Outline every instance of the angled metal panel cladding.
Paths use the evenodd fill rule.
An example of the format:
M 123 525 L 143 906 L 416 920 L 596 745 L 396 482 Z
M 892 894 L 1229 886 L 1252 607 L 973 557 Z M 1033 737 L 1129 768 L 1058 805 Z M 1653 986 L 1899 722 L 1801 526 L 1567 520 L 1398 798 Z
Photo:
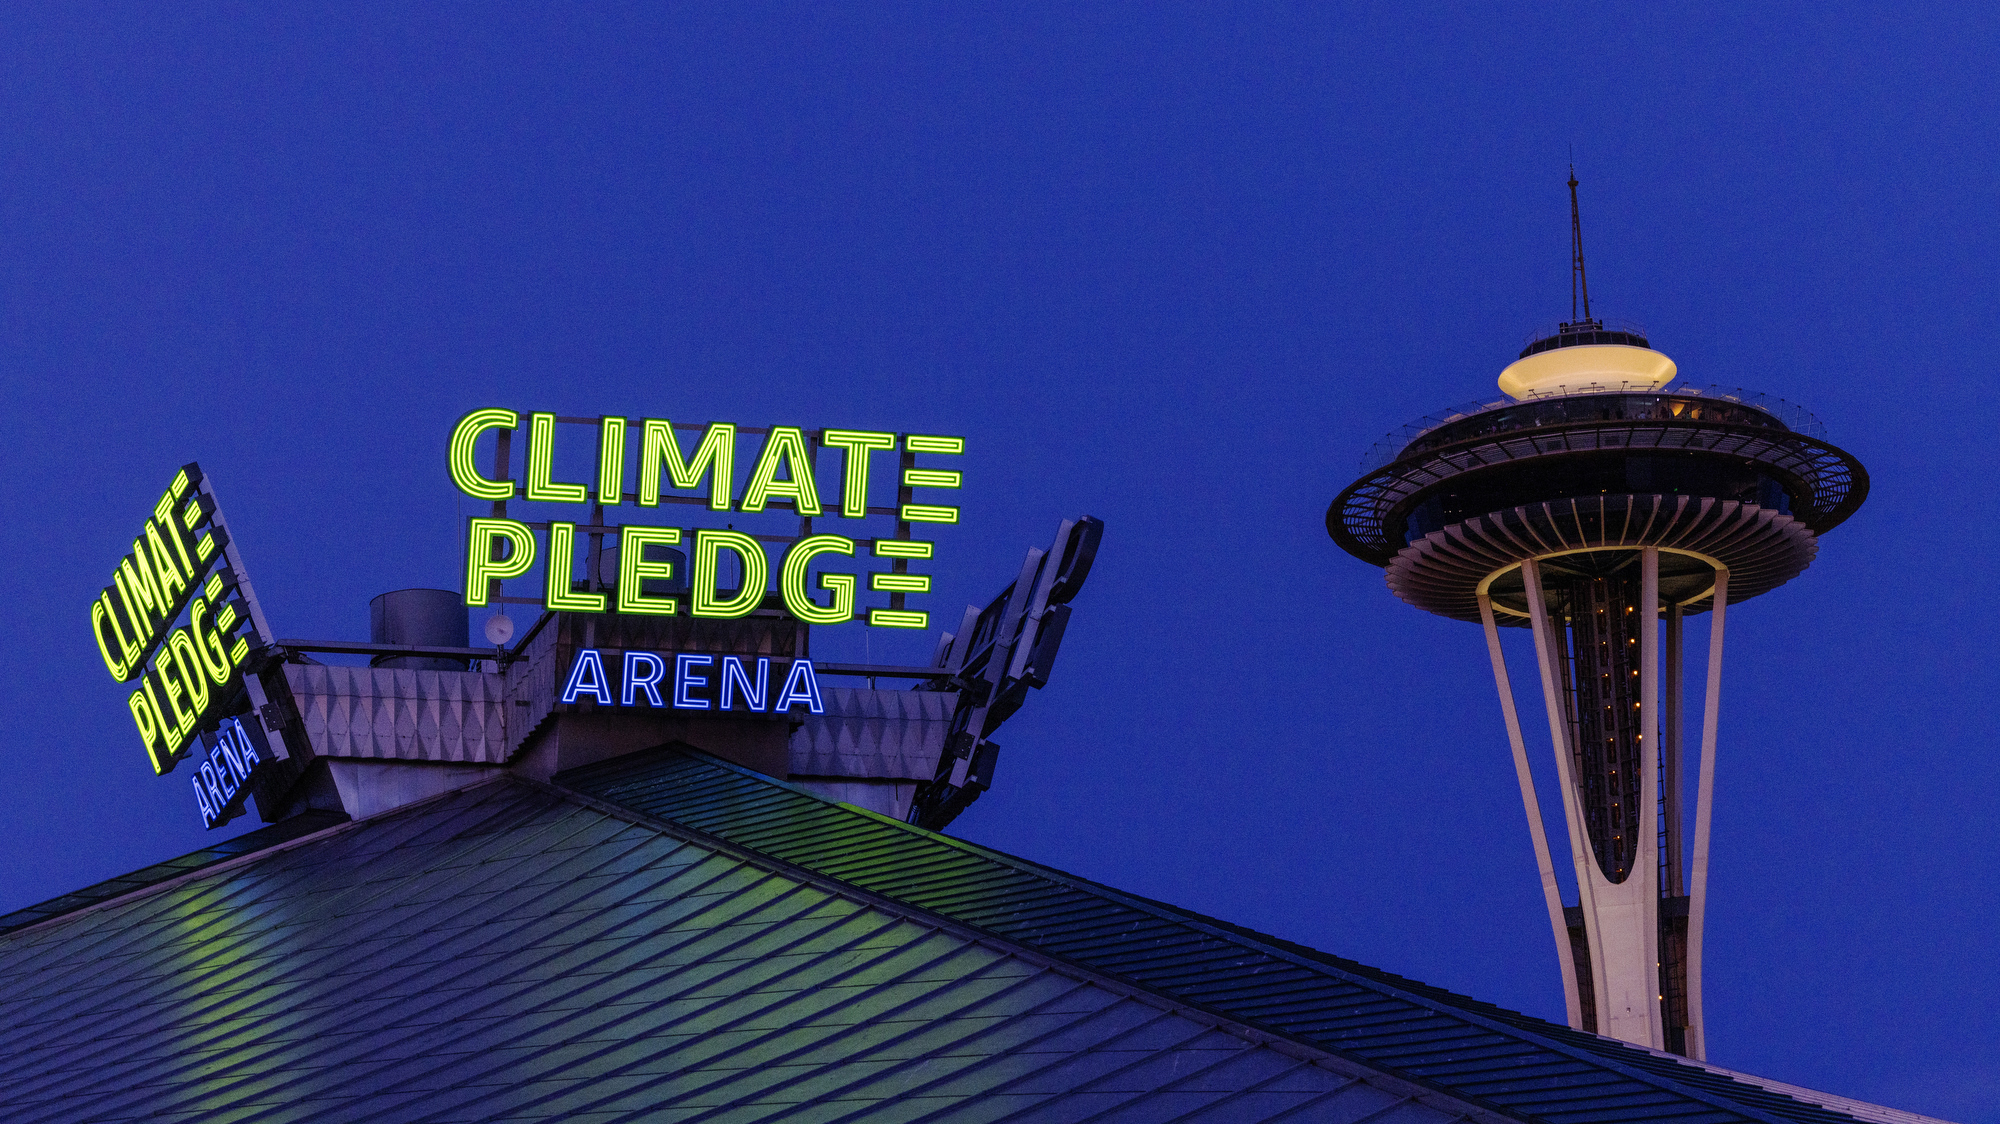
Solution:
M 604 810 L 552 789 L 506 778 L 257 852 L 175 867 L 168 880 L 0 935 L 0 1118 L 15 1124 L 129 1117 L 244 1121 L 619 1120 L 1071 1120 L 1310 1121 L 1449 1124 L 1456 1116 L 1310 1059 L 1325 1056 L 1263 1044 L 1203 1016 L 880 902 L 829 881 Z
M 508 752 L 503 676 L 473 672 L 287 664 L 283 669 L 304 729 L 316 753 L 322 756 L 496 764 L 504 762 Z
M 1246 1022 L 1256 1024 L 1516 1116 L 1558 1124 L 1734 1124 L 1750 1121 L 1833 1124 L 1854 1118 L 1682 1062 L 1506 1010 L 1307 948 L 1104 887 L 993 851 L 838 805 L 702 755 L 667 749 L 582 768 L 558 776 L 557 783 L 714 836 Z
M 951 723 L 954 694 L 948 692 L 825 687 L 826 714 L 805 716 L 790 740 L 790 773 L 800 776 L 874 777 L 929 781 L 933 776 Z

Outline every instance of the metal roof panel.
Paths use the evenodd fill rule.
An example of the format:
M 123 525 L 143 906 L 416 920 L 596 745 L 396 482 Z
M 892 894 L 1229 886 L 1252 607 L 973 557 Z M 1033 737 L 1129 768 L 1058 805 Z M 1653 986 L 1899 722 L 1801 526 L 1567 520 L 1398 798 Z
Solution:
M 667 748 L 569 771 L 556 778 L 558 784 L 701 832 L 1183 1001 L 1525 1118 L 1594 1124 L 1637 1124 L 1698 1118 L 1770 1124 L 1821 1124 L 1853 1117 L 1686 1062 L 1548 1023 L 1331 955 L 1128 894 L 992 850 L 839 805 L 699 753 Z
M 933 1111 L 948 1119 L 1064 1119 L 1122 1110 L 1137 1119 L 1266 1120 L 1305 1106 L 1310 1120 L 1355 1121 L 1404 1095 L 1393 1077 L 1357 1085 L 1357 1069 L 1327 1054 L 1279 1048 L 1225 1020 L 1178 1005 L 824 878 L 511 777 L 252 851 L 195 855 L 125 881 L 126 888 L 31 912 L 0 944 L 0 1118 L 16 1121 L 112 1117 L 275 1121 L 539 1118 L 894 1121 Z M 1412 1124 L 1445 1124 L 1460 1114 L 1411 1103 Z M 843 832 L 807 832 L 795 840 L 845 838 Z

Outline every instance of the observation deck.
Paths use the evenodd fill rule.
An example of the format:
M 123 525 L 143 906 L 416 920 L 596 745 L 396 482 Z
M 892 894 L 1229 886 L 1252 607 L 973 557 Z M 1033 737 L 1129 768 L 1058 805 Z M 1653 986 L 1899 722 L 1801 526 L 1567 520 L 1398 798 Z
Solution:
M 1859 508 L 1868 488 L 1866 472 L 1854 457 L 1824 440 L 1816 419 L 1796 406 L 1749 392 L 1681 383 L 1656 390 L 1590 384 L 1520 400 L 1506 399 L 1470 404 L 1414 423 L 1380 441 L 1363 463 L 1363 474 L 1336 497 L 1326 514 L 1329 534 L 1349 553 L 1381 566 L 1418 540 L 1467 519 L 1531 504 L 1617 495 L 1685 496 L 1747 504 L 1794 518 L 1817 536 L 1836 526 Z
M 1584 319 L 1532 338 L 1499 378 L 1505 397 L 1471 402 L 1418 419 L 1379 440 L 1362 460 L 1361 475 L 1338 494 L 1326 513 L 1327 532 L 1345 551 L 1388 570 L 1390 588 L 1415 606 L 1456 619 L 1477 620 L 1480 594 L 1515 625 L 1527 617 L 1519 564 L 1524 558 L 1562 556 L 1579 574 L 1620 569 L 1632 550 L 1653 546 L 1671 554 L 1661 575 L 1673 600 L 1689 611 L 1701 611 L 1712 572 L 1732 572 L 1731 600 L 1740 601 L 1777 587 L 1811 564 L 1818 536 L 1840 524 L 1860 506 L 1868 490 L 1868 476 L 1856 458 L 1828 442 L 1817 418 L 1795 403 L 1745 390 L 1673 380 L 1675 363 L 1650 347 L 1643 330 Z

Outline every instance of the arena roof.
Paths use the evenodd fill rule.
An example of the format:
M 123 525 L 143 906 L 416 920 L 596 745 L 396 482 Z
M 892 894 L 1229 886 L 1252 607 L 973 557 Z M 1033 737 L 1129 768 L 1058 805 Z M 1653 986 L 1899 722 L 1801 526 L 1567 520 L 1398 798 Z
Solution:
M 1918 1122 L 1924 1118 L 1762 1081 L 1554 1025 L 857 809 L 685 748 L 668 747 L 561 774 L 549 785 L 509 774 L 361 821 L 299 818 L 0 919 L 0 1115 L 11 1121 L 147 1118 L 221 1120 L 845 1120 L 1540 1121 L 1550 1124 Z

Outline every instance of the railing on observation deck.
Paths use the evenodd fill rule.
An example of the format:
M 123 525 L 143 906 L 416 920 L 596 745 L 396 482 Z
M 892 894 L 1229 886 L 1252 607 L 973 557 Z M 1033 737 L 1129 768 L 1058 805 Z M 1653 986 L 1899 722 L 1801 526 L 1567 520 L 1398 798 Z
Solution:
M 1395 461 L 1404 452 L 1434 430 L 1479 415 L 1553 399 L 1611 395 L 1633 397 L 1724 402 L 1751 408 L 1771 417 L 1790 431 L 1824 441 L 1825 426 L 1806 408 L 1773 395 L 1737 388 L 1676 382 L 1657 389 L 1634 383 L 1592 383 L 1535 393 L 1519 401 L 1503 394 L 1437 411 L 1401 426 L 1371 445 L 1361 459 L 1360 469 L 1364 475 Z M 1585 419 L 1550 418 L 1546 424 Z

